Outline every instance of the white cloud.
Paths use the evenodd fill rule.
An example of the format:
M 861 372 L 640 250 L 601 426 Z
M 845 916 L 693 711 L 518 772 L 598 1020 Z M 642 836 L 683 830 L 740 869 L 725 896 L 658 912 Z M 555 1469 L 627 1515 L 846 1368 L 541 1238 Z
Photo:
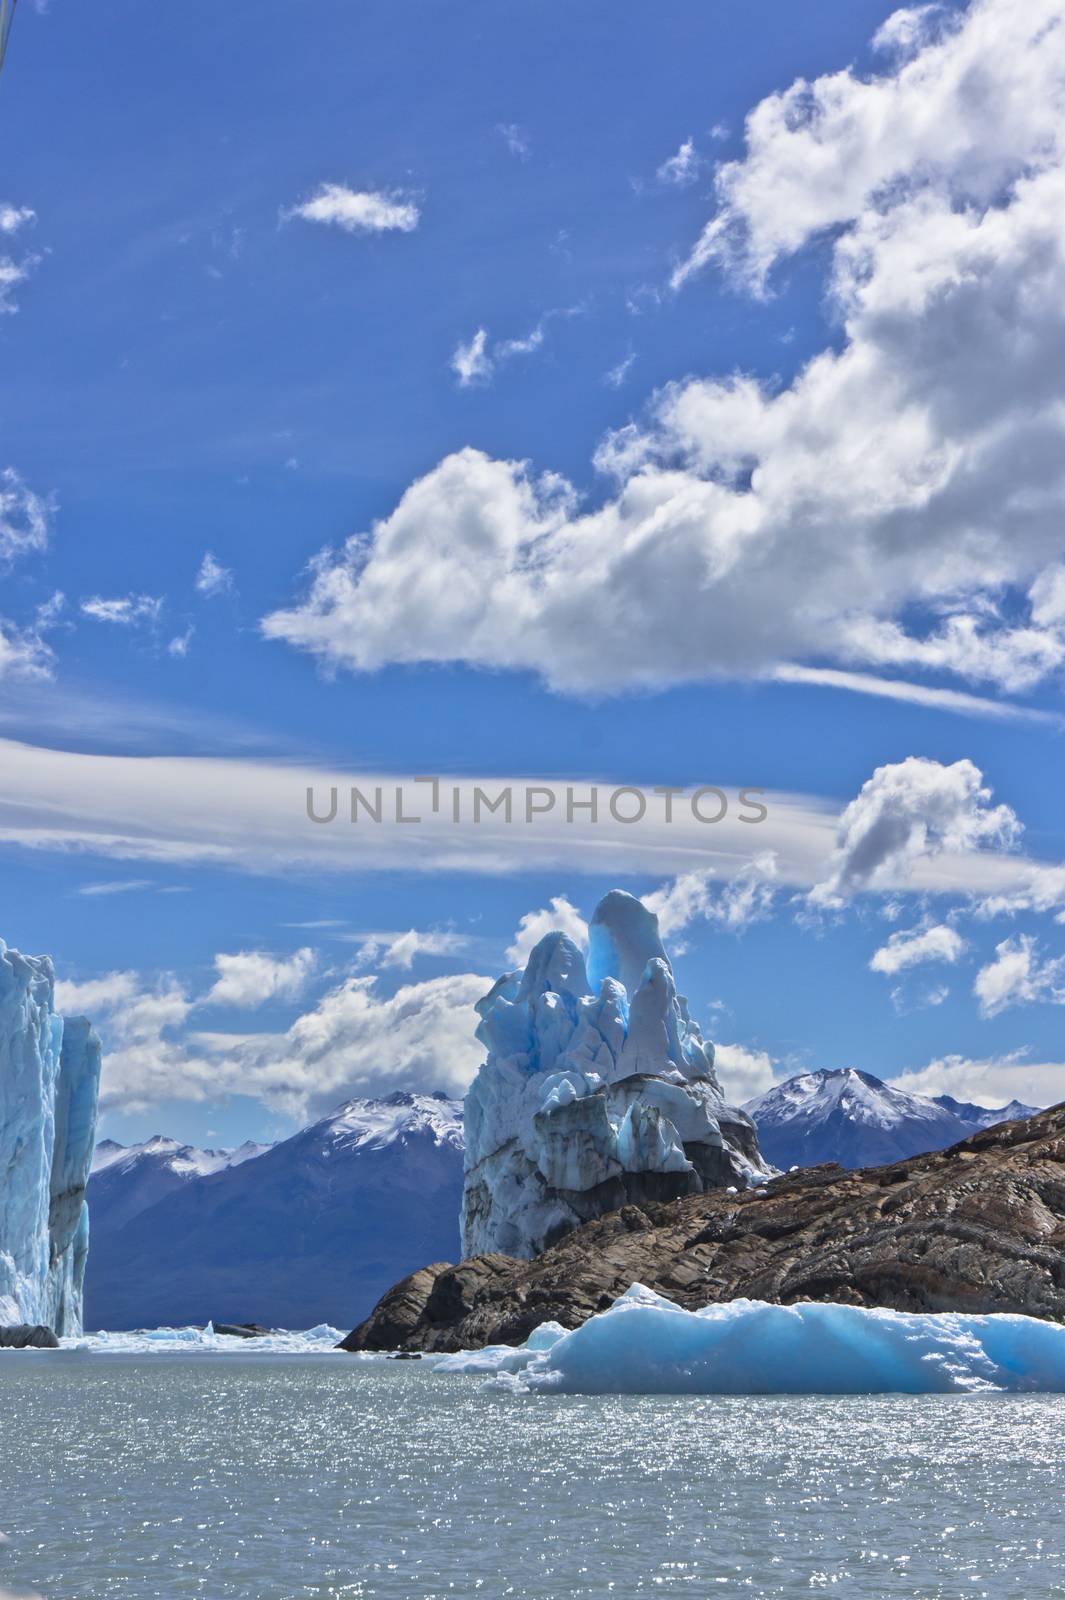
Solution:
M 946 688 L 936 688 L 895 679 L 884 679 L 865 673 L 860 674 L 825 668 L 812 668 L 795 665 L 785 665 L 773 669 L 771 676 L 775 681 L 839 689 L 966 716 L 997 721 L 1013 721 L 1058 728 L 1065 726 L 1065 717 L 1058 713 L 1000 700 L 996 700 Z
M 52 674 L 54 655 L 44 635 L 57 625 L 64 603 L 64 597 L 58 591 L 49 601 L 37 607 L 33 621 L 27 626 L 20 627 L 0 617 L 0 681 L 6 677 L 32 680 L 49 678 Z
M 694 140 L 690 137 L 683 141 L 677 151 L 658 167 L 656 175 L 661 183 L 684 187 L 694 182 L 702 165 L 702 161 L 695 149 Z
M 450 365 L 458 380 L 461 388 L 487 381 L 493 370 L 493 363 L 486 352 L 487 330 L 481 326 L 467 343 L 458 343 L 452 356 Z
M 1061 11 L 1058 0 L 1033 0 L 1020 17 L 1008 0 L 977 0 L 946 29 L 931 26 L 937 7 L 910 8 L 892 16 L 874 40 L 886 49 L 904 45 L 906 57 L 882 75 L 859 79 L 848 69 L 810 81 L 799 79 L 785 91 L 767 96 L 747 117 L 745 157 L 722 166 L 717 177 L 718 210 L 678 275 L 680 280 L 714 260 L 761 286 L 772 264 L 830 228 L 851 224 L 880 204 L 889 215 L 918 191 L 982 204 L 999 195 L 1019 172 L 1046 167 L 1059 154 L 1061 81 L 1059 67 Z
M 363 1094 L 379 1094 L 395 1088 L 441 1089 L 462 1094 L 484 1056 L 474 1037 L 475 1005 L 492 981 L 469 973 L 405 986 L 389 997 L 380 995 L 373 977 L 352 978 L 325 993 L 286 1030 L 275 1033 L 208 1033 L 189 1030 L 188 1019 L 197 1002 L 172 975 L 149 980 L 134 972 L 121 972 L 86 982 L 57 984 L 57 1006 L 64 1014 L 88 1013 L 105 1044 L 101 1100 L 103 1108 L 138 1111 L 165 1100 L 205 1101 L 233 1094 L 248 1095 L 300 1119 L 324 1113 L 341 1100 Z
M 298 998 L 306 989 L 315 971 L 316 961 L 315 953 L 308 947 L 303 947 L 287 958 L 276 958 L 260 951 L 244 951 L 234 954 L 217 954 L 213 961 L 219 977 L 203 1000 L 203 1004 L 253 1008 L 272 1000 L 290 1000 Z
M 1009 1007 L 1039 1002 L 1065 1004 L 1065 956 L 1054 960 L 1041 960 L 1035 940 L 1023 934 L 997 944 L 994 961 L 980 969 L 974 982 L 973 991 L 979 1002 L 981 1014 L 991 1018 Z
M 568 318 L 582 314 L 586 308 L 582 303 L 566 308 L 553 308 L 545 312 L 537 323 L 527 334 L 490 343 L 487 328 L 480 326 L 468 341 L 460 341 L 452 354 L 450 365 L 461 388 L 486 384 L 492 380 L 499 365 L 516 357 L 535 353 L 543 347 L 548 324 L 558 318 Z
M 923 963 L 940 961 L 954 964 L 966 950 L 966 943 L 955 930 L 947 925 L 940 924 L 923 929 L 901 930 L 891 935 L 886 944 L 875 952 L 869 963 L 870 969 L 891 976 Z M 947 995 L 936 989 L 935 994 L 940 997 L 930 1002 L 937 1004 Z
M 36 214 L 30 207 L 17 207 L 8 202 L 0 202 L 0 234 L 11 236 L 18 232 L 24 226 L 31 225 L 36 222 Z
M 529 158 L 530 146 L 526 133 L 516 124 L 498 124 L 496 130 L 504 140 L 510 153 L 522 160 Z
M 748 117 L 746 155 L 723 168 L 718 212 L 689 266 L 715 258 L 758 293 L 771 264 L 827 232 L 828 294 L 840 334 L 783 386 L 742 373 L 682 381 L 658 393 L 646 417 L 606 439 L 596 458 L 617 484 L 599 505 L 560 501 L 525 464 L 461 450 L 409 488 L 391 515 L 320 564 L 307 596 L 266 620 L 266 631 L 337 666 L 367 671 L 395 661 L 443 661 L 538 672 L 555 689 L 611 691 L 726 675 L 761 676 L 787 663 L 952 674 L 1009 692 L 1026 690 L 1065 665 L 1065 619 L 1048 606 L 1044 574 L 1065 559 L 1064 417 L 1059 378 L 1065 347 L 1065 76 L 1060 71 L 1061 1 L 977 0 L 952 31 L 915 27 L 908 56 L 866 81 L 844 71 L 766 98 Z M 454 589 L 463 599 L 434 615 L 436 596 Z
M 7 256 L 0 257 L 0 315 L 17 313 L 19 305 L 13 296 L 13 291 L 28 278 L 33 267 L 37 265 L 40 258 L 35 255 L 31 255 L 18 262 Z
M 727 1099 L 731 1104 L 740 1105 L 764 1093 L 786 1075 L 779 1065 L 764 1051 L 735 1044 L 719 1043 L 715 1045 L 715 1069 Z
M 760 797 L 769 814 L 761 824 L 743 823 L 735 800 L 721 823 L 700 824 L 686 801 L 676 803 L 672 823 L 665 822 L 660 798 L 648 796 L 647 815 L 637 826 L 615 822 L 606 804 L 611 787 L 599 788 L 601 815 L 595 824 L 580 810 L 567 822 L 567 801 L 588 795 L 587 780 L 546 782 L 550 810 L 527 827 L 521 818 L 526 779 L 472 775 L 441 782 L 439 810 L 433 813 L 426 788 L 383 772 L 343 773 L 286 763 L 213 757 L 105 755 L 42 747 L 0 738 L 0 768 L 5 776 L 0 804 L 0 844 L 128 861 L 223 865 L 256 872 L 285 874 L 294 867 L 327 874 L 406 869 L 500 873 L 563 871 L 626 878 L 710 871 L 724 884 L 751 865 L 753 850 L 775 854 L 778 880 L 783 887 L 808 889 L 829 874 L 838 827 L 838 801 L 766 790 Z M 1013 894 L 1038 863 L 992 850 L 944 852 L 903 862 L 882 888 L 980 897 Z M 350 824 L 348 786 L 354 782 L 369 797 L 381 789 L 382 821 Z M 496 799 L 508 784 L 515 798 L 512 824 L 498 811 L 472 823 L 476 793 Z M 318 826 L 308 820 L 305 797 L 310 789 L 317 814 L 327 814 L 331 787 L 337 790 L 336 821 Z M 422 818 L 416 826 L 395 822 L 394 798 L 397 785 L 403 789 L 405 814 Z M 457 802 L 461 825 L 450 820 Z
M 206 597 L 214 597 L 233 589 L 233 575 L 231 570 L 218 562 L 212 552 L 207 551 L 204 555 L 197 573 L 195 584 L 197 590 Z
M 53 499 L 39 495 L 29 487 L 14 468 L 8 466 L 0 472 L 0 561 L 10 561 L 27 554 L 42 552 L 48 545 L 55 506 Z
M 411 970 L 415 958 L 452 956 L 466 949 L 470 943 L 467 936 L 444 930 L 422 930 L 410 929 L 404 932 L 381 932 L 358 937 L 360 947 L 357 964 L 364 966 L 375 966 L 381 969 Z
M 1010 848 L 1020 836 L 1021 825 L 1007 805 L 990 806 L 991 790 L 983 785 L 983 774 L 966 758 L 947 766 L 926 757 L 910 757 L 878 768 L 840 817 L 837 847 L 829 876 L 810 894 L 814 905 L 833 906 L 855 892 L 905 880 L 914 863 L 945 852 L 966 853 L 987 846 L 997 849 Z
M 544 325 L 541 321 L 527 335 L 499 342 L 493 352 L 493 360 L 504 360 L 517 355 L 530 354 L 541 348 L 544 341 Z
M 568 935 L 581 950 L 586 949 L 588 940 L 588 927 L 586 921 L 564 894 L 552 898 L 548 907 L 528 912 L 522 916 L 512 943 L 505 952 L 505 960 L 511 968 L 523 967 L 536 944 L 549 932 L 558 931 Z
M 174 636 L 167 645 L 168 654 L 177 659 L 184 659 L 188 654 L 189 649 L 195 630 L 191 623 L 182 634 Z
M 19 262 L 8 256 L 0 256 L 0 315 L 14 313 L 19 309 L 12 292 L 26 280 L 32 271 L 40 263 L 41 255 L 30 253 Z M 17 207 L 8 202 L 0 201 L 0 236 L 11 239 L 24 227 L 33 225 L 36 221 L 36 213 L 29 207 Z
M 152 624 L 158 620 L 163 604 L 162 598 L 143 594 L 137 595 L 132 594 L 122 597 L 103 598 L 96 596 L 83 599 L 79 605 L 82 614 L 96 621 L 130 627 L 143 623 Z
M 908 1070 L 891 1080 L 893 1086 L 909 1093 L 931 1096 L 947 1093 L 962 1102 L 972 1102 L 990 1108 L 1000 1107 L 1014 1099 L 1038 1107 L 1055 1105 L 1065 1099 L 1065 1062 L 1031 1062 L 1023 1049 L 1000 1058 L 972 1059 L 957 1055 L 937 1059 L 922 1068 Z
M 1027 911 L 1044 914 L 1054 912 L 1056 922 L 1065 922 L 1065 865 L 1035 867 L 1025 873 L 1016 887 L 1007 893 L 985 897 L 973 907 L 978 916 L 985 918 Z
M 79 896 L 92 897 L 108 896 L 116 894 L 146 890 L 155 887 L 151 880 L 137 879 L 126 879 L 122 880 L 109 880 L 82 885 L 76 892 Z
M 705 919 L 735 932 L 770 915 L 777 888 L 777 859 L 773 852 L 765 851 L 741 868 L 725 883 L 719 883 L 713 869 L 685 873 L 661 889 L 643 897 L 645 905 L 657 914 L 660 930 L 665 937 L 679 933 L 696 919 Z
M 608 387 L 617 389 L 623 386 L 635 361 L 636 357 L 634 351 L 625 356 L 618 364 L 604 373 L 602 382 Z
M 411 200 L 396 193 L 355 191 L 341 184 L 324 183 L 310 199 L 282 213 L 283 220 L 297 218 L 311 222 L 337 226 L 349 233 L 362 232 L 366 233 L 392 231 L 411 232 L 417 227 L 420 215 L 418 206 Z

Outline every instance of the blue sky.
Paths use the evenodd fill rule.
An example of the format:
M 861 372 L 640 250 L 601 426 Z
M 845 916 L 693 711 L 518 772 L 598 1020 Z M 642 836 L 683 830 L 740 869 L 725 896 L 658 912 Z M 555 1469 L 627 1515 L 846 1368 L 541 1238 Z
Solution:
M 1 617 L 0 749 L 0 862 L 7 943 L 55 956 L 65 1003 L 91 1011 L 108 1046 L 106 1131 L 130 1139 L 162 1128 L 204 1142 L 274 1134 L 344 1094 L 469 1076 L 469 999 L 502 968 L 522 918 L 562 898 L 572 932 L 612 884 L 665 897 L 679 976 L 739 1098 L 796 1069 L 853 1064 L 925 1089 L 1049 1101 L 1062 1084 L 1061 686 L 1065 625 L 1057 373 L 1065 346 L 1058 195 L 1057 4 L 1042 0 L 1015 29 L 1001 3 L 894 14 L 888 5 L 672 4 L 664 8 L 348 4 L 34 7 L 19 8 L 0 92 L 7 160 L 0 190 Z M 764 788 L 772 798 L 766 828 L 688 847 L 649 825 L 604 862 L 601 837 L 556 829 L 550 850 L 463 833 L 425 851 L 332 829 L 318 861 L 301 808 L 308 773 Z M 234 800 L 225 827 L 211 795 Z

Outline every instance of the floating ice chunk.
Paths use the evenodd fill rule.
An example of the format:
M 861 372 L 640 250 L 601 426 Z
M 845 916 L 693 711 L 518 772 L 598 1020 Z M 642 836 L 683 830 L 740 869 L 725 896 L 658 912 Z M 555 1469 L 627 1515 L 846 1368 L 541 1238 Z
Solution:
M 464 1351 L 441 1357 L 433 1363 L 432 1370 L 439 1373 L 480 1374 L 513 1374 L 521 1372 L 532 1361 L 551 1348 L 567 1335 L 567 1331 L 559 1322 L 547 1321 L 537 1326 L 522 1347 L 503 1345 L 488 1346 L 476 1351 Z
M 1022 1315 L 916 1314 L 835 1304 L 803 1303 L 787 1306 L 742 1299 L 688 1312 L 641 1285 L 635 1285 L 609 1308 L 571 1332 L 553 1336 L 548 1348 L 534 1348 L 535 1334 L 522 1348 L 500 1347 L 449 1359 L 448 1372 L 519 1373 L 524 1389 L 550 1393 L 811 1394 L 1065 1392 L 1065 1327 Z
M 280 1330 L 251 1339 L 216 1334 L 210 1324 L 205 1328 L 192 1326 L 141 1330 L 115 1333 L 99 1332 L 61 1340 L 61 1348 L 93 1355 L 194 1354 L 231 1354 L 244 1356 L 262 1354 L 318 1354 L 333 1351 L 344 1335 L 343 1331 L 324 1324 L 308 1330 Z

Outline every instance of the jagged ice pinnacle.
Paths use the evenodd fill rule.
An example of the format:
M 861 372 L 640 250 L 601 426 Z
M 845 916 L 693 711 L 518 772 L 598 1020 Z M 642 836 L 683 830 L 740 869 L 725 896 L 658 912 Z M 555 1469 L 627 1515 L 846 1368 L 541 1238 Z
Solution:
M 575 1226 L 629 1202 L 672 1198 L 714 1187 L 758 1183 L 769 1173 L 759 1154 L 754 1126 L 744 1112 L 727 1104 L 714 1071 L 714 1046 L 703 1040 L 675 986 L 655 915 L 633 896 L 615 889 L 602 899 L 590 924 L 588 962 L 566 934 L 549 932 L 533 949 L 523 973 L 506 973 L 478 1005 L 478 1036 L 488 1056 L 467 1094 L 463 1255 L 499 1251 L 525 1259 L 536 1255 Z

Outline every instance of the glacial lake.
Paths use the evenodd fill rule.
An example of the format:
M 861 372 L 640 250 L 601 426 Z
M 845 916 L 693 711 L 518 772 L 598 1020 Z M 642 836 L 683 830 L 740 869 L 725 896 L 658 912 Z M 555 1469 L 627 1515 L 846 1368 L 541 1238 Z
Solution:
M 693 1595 L 903 1597 L 907 1600 L 1065 1596 L 1065 1397 L 1013 1395 L 826 1398 L 553 1397 L 492 1393 L 479 1378 L 433 1375 L 426 1363 L 364 1362 L 336 1355 L 95 1355 L 65 1351 L 0 1355 L 0 1595 L 40 1595 L 45 1600 L 312 1600 L 442 1600 Z

